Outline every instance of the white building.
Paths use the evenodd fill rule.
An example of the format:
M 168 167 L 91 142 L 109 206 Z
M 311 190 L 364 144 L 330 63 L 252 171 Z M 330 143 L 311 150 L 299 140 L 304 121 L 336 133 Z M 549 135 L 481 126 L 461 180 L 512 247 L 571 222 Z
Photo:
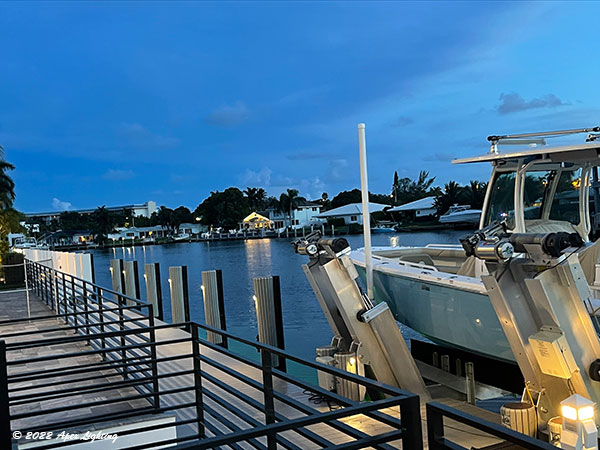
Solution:
M 349 224 L 354 223 L 363 224 L 362 203 L 354 203 L 346 205 L 321 213 L 316 216 L 316 218 L 321 219 L 340 218 L 344 219 L 344 223 Z M 371 214 L 375 212 L 382 211 L 390 205 L 374 203 L 369 203 L 369 213 Z
M 278 211 L 272 208 L 268 209 L 269 219 L 273 222 L 275 230 L 290 226 L 294 228 L 310 227 L 312 225 L 320 225 L 323 221 L 317 217 L 320 213 L 322 207 L 320 204 L 306 201 L 299 201 L 295 208 L 292 211 L 291 224 L 287 212 Z
M 159 225 L 155 226 L 147 227 L 118 227 L 115 229 L 115 233 L 108 234 L 108 239 L 116 240 L 117 241 L 122 240 L 137 239 L 154 238 L 158 238 L 167 236 L 167 232 Z
M 200 234 L 203 232 L 207 231 L 207 227 L 206 226 L 199 223 L 183 223 L 179 225 L 179 232 L 183 234 Z
M 387 212 L 398 212 L 405 213 L 409 215 L 414 214 L 414 218 L 427 218 L 436 215 L 437 211 L 438 210 L 434 207 L 436 196 L 431 196 L 391 208 Z
M 157 206 L 155 201 L 149 201 L 142 204 L 134 204 L 119 206 L 106 206 L 105 209 L 112 212 L 129 214 L 130 211 L 136 216 L 150 217 L 153 213 L 157 211 Z M 33 222 L 50 224 L 52 220 L 58 220 L 62 211 L 52 211 L 54 212 L 31 213 L 26 214 L 27 222 Z M 68 210 L 68 212 L 74 212 L 85 215 L 93 214 L 97 208 L 89 209 Z

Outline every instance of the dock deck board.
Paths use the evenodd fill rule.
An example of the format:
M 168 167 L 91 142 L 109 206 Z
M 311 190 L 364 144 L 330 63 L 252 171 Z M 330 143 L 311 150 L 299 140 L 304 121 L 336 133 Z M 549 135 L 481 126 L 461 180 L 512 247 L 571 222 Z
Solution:
M 263 401 L 263 392 L 204 362 L 201 367 L 205 373 L 201 384 L 218 399 L 229 404 L 226 409 L 207 394 L 203 394 L 203 401 L 206 406 L 216 411 L 215 416 L 205 412 L 207 428 L 214 427 L 222 433 L 230 433 L 232 426 L 242 429 L 250 429 L 265 422 L 264 412 L 253 407 L 215 384 L 207 378 L 213 377 L 262 405 Z M 145 399 L 131 401 L 124 401 L 96 408 L 92 407 L 69 410 L 51 416 L 35 417 L 12 422 L 13 429 L 42 425 L 41 420 L 71 419 L 136 408 L 149 404 Z M 99 394 L 84 394 L 66 399 L 58 399 L 16 408 L 11 413 L 38 410 L 73 403 L 84 405 L 96 400 L 134 395 L 136 391 L 132 387 Z M 467 448 L 482 447 L 500 442 L 500 440 L 455 422 L 449 420 L 446 424 L 448 437 Z M 66 329 L 55 333 L 47 331 L 61 323 L 55 319 L 1 326 L 0 337 L 10 333 L 29 330 L 38 332 L 27 339 L 34 339 L 74 335 L 74 331 Z M 262 385 L 262 373 L 259 369 L 212 349 L 205 345 L 199 345 L 201 355 L 238 372 Z M 301 404 L 308 413 L 329 411 L 330 407 L 325 403 L 318 404 L 310 400 L 310 396 L 300 387 L 274 376 L 274 389 Z M 25 291 L 20 291 L 0 292 L 0 320 L 10 320 L 26 317 Z M 369 436 L 394 430 L 390 426 L 361 414 L 339 420 L 343 423 Z M 26 349 L 17 354 L 9 352 L 10 358 L 16 359 L 84 350 L 91 348 L 86 342 L 79 342 L 74 344 Z M 336 445 L 352 441 L 351 437 L 328 424 L 320 423 L 305 428 Z M 156 357 L 161 358 L 185 354 L 191 355 L 191 342 L 158 345 Z M 193 369 L 193 361 L 190 357 L 181 360 L 158 363 L 158 374 L 163 375 Z M 485 410 L 450 399 L 437 399 L 444 403 L 485 419 L 498 421 L 497 416 Z M 159 384 L 161 392 L 193 384 L 193 374 L 161 378 Z M 161 406 L 174 406 L 194 401 L 194 392 L 187 392 L 161 395 Z M 183 330 L 175 328 L 156 329 L 156 339 L 159 344 L 181 338 L 189 338 L 189 334 Z M 292 444 L 302 449 L 322 448 L 294 431 L 288 431 L 280 434 Z M 302 417 L 307 413 L 276 399 L 275 404 L 276 413 L 288 419 Z M 32 317 L 53 314 L 52 310 L 32 292 L 30 298 Z M 171 414 L 182 420 L 195 418 L 195 407 L 174 410 Z M 22 370 L 34 371 L 38 368 L 51 368 L 52 361 L 19 367 L 11 366 L 9 373 Z M 196 426 L 193 424 L 178 428 L 178 436 L 192 435 L 196 433 Z M 76 365 L 100 361 L 99 356 L 93 355 L 76 359 Z M 106 381 L 120 379 L 121 375 L 110 370 L 100 373 Z M 400 418 L 399 407 L 381 410 L 392 418 Z M 423 434 L 426 430 L 425 408 L 422 404 L 421 410 Z M 72 367 L 72 360 L 68 366 L 64 359 L 58 359 L 58 367 Z M 403 448 L 399 440 L 390 444 L 395 448 Z M 258 438 L 258 442 L 265 446 L 266 438 Z M 214 436 L 214 432 L 207 429 L 207 436 Z M 35 382 L 26 382 L 22 385 L 33 385 Z M 19 336 L 18 342 L 27 340 Z M 236 409 L 235 415 L 229 409 Z M 250 448 L 245 443 L 242 448 Z

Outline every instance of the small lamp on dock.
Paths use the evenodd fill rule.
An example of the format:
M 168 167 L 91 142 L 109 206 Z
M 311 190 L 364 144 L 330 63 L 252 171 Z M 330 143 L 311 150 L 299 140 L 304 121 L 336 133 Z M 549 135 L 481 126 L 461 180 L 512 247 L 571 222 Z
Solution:
M 562 427 L 560 443 L 562 449 L 573 450 L 598 450 L 598 434 L 594 417 L 594 411 L 595 403 L 588 399 L 578 394 L 574 394 L 561 402 Z

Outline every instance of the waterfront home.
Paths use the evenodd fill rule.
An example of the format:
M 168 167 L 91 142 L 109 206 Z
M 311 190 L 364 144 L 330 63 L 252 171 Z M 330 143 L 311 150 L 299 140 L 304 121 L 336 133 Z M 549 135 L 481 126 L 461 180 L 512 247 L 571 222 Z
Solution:
M 123 227 L 118 227 L 115 229 L 115 233 L 108 234 L 108 239 L 119 241 L 122 240 L 136 239 L 155 238 L 160 238 L 168 236 L 167 230 L 163 229 L 161 226 L 157 225 L 158 226 L 144 227 L 131 227 L 127 228 Z
M 183 223 L 179 225 L 178 230 L 179 228 L 179 233 L 190 235 L 198 235 L 208 230 L 208 227 L 199 223 Z
M 273 222 L 269 218 L 262 215 L 256 212 L 253 212 L 242 220 L 240 224 L 240 228 L 252 229 L 269 229 L 273 227 Z
M 344 224 L 348 225 L 353 223 L 362 224 L 363 222 L 362 207 L 361 203 L 352 203 L 319 214 L 314 218 L 327 220 L 328 219 L 335 219 L 340 218 L 344 220 Z M 382 211 L 390 205 L 374 203 L 369 203 L 369 213 L 371 214 L 375 212 Z
M 391 213 L 397 213 L 404 218 L 407 218 L 413 220 L 428 220 L 433 218 L 437 213 L 437 209 L 434 207 L 436 196 L 430 196 L 398 206 L 386 210 Z
M 319 225 L 324 221 L 317 217 L 320 214 L 322 206 L 320 204 L 303 200 L 299 200 L 293 209 L 291 218 L 289 217 L 289 213 L 286 211 L 281 211 L 274 208 L 268 208 L 267 210 L 269 218 L 273 223 L 274 229 L 279 229 L 287 227 L 298 228 L 309 227 L 312 225 Z

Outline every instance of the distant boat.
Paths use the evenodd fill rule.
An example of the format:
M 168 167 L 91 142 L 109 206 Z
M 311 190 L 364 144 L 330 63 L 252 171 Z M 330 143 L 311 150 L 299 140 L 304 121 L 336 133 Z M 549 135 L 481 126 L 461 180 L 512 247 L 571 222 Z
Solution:
M 177 242 L 181 241 L 185 241 L 190 239 L 190 235 L 186 233 L 182 233 L 180 234 L 174 235 L 173 234 L 172 239 Z
M 394 227 L 395 224 L 390 222 L 391 223 L 380 223 L 372 227 L 371 228 L 371 232 L 374 233 L 392 233 L 396 231 Z
M 481 216 L 482 210 L 475 209 L 471 209 L 470 205 L 455 205 L 450 207 L 448 211 L 444 215 L 440 216 L 439 221 L 440 223 L 449 224 L 478 224 Z

